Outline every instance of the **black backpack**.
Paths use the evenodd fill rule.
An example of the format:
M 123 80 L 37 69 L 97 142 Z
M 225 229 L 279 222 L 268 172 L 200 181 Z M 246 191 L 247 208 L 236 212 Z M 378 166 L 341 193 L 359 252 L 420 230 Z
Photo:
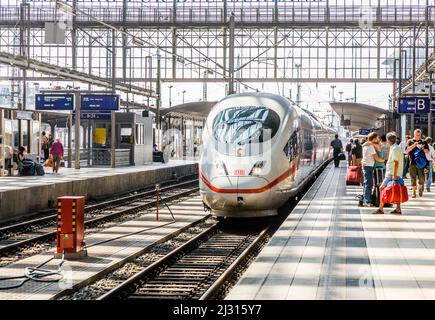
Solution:
M 45 173 L 43 166 L 40 164 L 36 164 L 35 168 L 36 170 L 36 174 L 39 176 L 43 176 Z
M 347 144 L 345 149 L 347 153 L 348 152 L 351 152 L 352 146 L 350 143 L 348 144 Z

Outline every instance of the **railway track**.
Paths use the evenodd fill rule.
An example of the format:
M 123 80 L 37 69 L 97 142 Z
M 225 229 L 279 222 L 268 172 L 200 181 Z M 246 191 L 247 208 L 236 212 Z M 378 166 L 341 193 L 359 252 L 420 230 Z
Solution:
M 133 214 L 156 205 L 156 190 L 148 190 L 90 205 L 85 207 L 85 226 L 88 228 L 97 226 L 125 215 Z M 55 214 L 10 225 L 0 228 L 0 257 L 14 251 L 37 242 L 54 240 L 56 235 L 55 226 Z M 160 194 L 159 201 L 164 202 L 172 201 L 176 199 L 190 194 L 198 190 L 198 179 L 192 179 L 184 182 L 173 184 L 160 188 Z
M 227 281 L 229 281 L 238 268 L 244 266 L 244 262 L 252 256 L 266 240 L 273 227 L 273 223 L 264 224 L 257 222 L 246 229 L 247 222 L 224 221 L 217 223 L 203 231 L 185 243 L 139 271 L 135 268 L 132 275 L 124 281 L 112 281 L 112 288 L 106 284 L 106 293 L 100 296 L 97 300 L 122 299 L 211 299 L 217 297 Z M 245 227 L 242 232 L 240 227 L 242 223 Z

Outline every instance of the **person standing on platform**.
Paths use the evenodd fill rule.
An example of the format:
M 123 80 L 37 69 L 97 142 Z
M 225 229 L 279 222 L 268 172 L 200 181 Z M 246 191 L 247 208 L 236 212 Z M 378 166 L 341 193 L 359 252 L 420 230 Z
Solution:
M 49 140 L 49 138 L 47 136 L 45 131 L 42 132 L 41 143 L 41 149 L 43 153 L 44 157 L 44 161 L 48 160 L 49 156 L 50 155 L 48 146 Z
M 403 178 L 405 179 L 407 175 L 409 167 L 409 159 L 408 155 L 407 150 L 408 143 L 410 139 L 410 136 L 408 135 L 405 136 L 405 141 L 400 142 L 400 146 L 402 150 L 404 158 L 404 165 Z
M 54 138 L 53 138 L 52 134 L 49 134 L 48 137 L 48 150 L 50 150 L 54 142 Z
M 418 176 L 418 181 L 419 189 L 418 187 L 419 197 L 423 196 L 423 191 L 425 180 L 424 168 L 420 169 L 416 162 L 416 157 L 415 152 L 419 149 L 423 150 L 425 154 L 429 153 L 429 147 L 426 141 L 422 140 L 422 133 L 420 129 L 414 130 L 414 138 L 409 140 L 407 149 L 406 150 L 409 157 L 409 164 L 410 164 L 409 168 L 411 179 L 412 190 L 413 190 L 412 198 L 416 198 L 417 178 Z
M 386 135 L 382 135 L 381 138 L 381 148 L 382 156 L 385 160 L 385 165 L 387 161 L 389 157 L 389 155 L 390 147 L 387 141 Z
M 426 157 L 428 161 L 428 165 L 427 170 L 428 170 L 426 178 L 426 190 L 427 192 L 431 192 L 430 188 L 432 181 L 433 166 L 433 162 L 435 158 L 435 150 L 432 144 L 432 138 L 428 137 L 425 140 L 428 145 L 429 149 L 429 153 L 426 154 Z
M 340 163 L 339 157 L 339 155 L 342 151 L 343 147 L 341 140 L 338 138 L 338 134 L 336 134 L 334 140 L 332 140 L 331 145 L 332 149 L 333 147 L 333 151 L 334 163 L 336 168 L 339 167 L 339 161 Z
M 397 137 L 393 132 L 389 132 L 386 137 L 387 142 L 390 146 L 388 159 L 386 163 L 386 172 L 385 177 L 380 187 L 381 192 L 385 188 L 390 181 L 397 181 L 401 178 L 400 174 L 403 173 L 404 160 L 403 156 L 403 152 L 400 146 L 396 144 Z M 383 209 L 385 204 L 381 200 L 379 207 L 373 214 L 382 214 L 384 213 Z M 401 214 L 401 206 L 399 202 L 396 209 L 390 213 L 397 214 Z
M 373 207 L 372 201 L 373 177 L 375 161 L 382 162 L 384 161 L 383 158 L 379 157 L 376 152 L 374 145 L 377 141 L 378 137 L 378 133 L 373 132 L 368 135 L 368 141 L 363 146 L 363 157 L 362 162 L 364 182 L 363 185 L 363 206 L 368 207 Z
M 352 162 L 352 151 L 353 143 L 353 139 L 350 139 L 349 143 L 347 144 L 345 149 L 347 154 L 348 164 L 350 166 Z
M 374 170 L 374 175 L 373 173 L 374 179 L 374 184 L 378 186 L 380 185 L 384 178 L 385 168 L 386 159 L 388 159 L 388 157 L 386 158 L 384 157 L 382 141 L 382 136 L 380 140 L 379 137 L 373 140 L 373 145 L 376 151 L 376 153 L 378 157 L 384 159 L 384 161 L 375 161 Z M 383 138 L 386 140 L 386 137 Z
M 53 158 L 53 173 L 58 173 L 59 167 L 60 167 L 60 163 L 64 156 L 64 148 L 60 140 L 60 138 L 56 138 L 56 139 L 51 148 L 50 153 L 50 154 Z
M 358 139 L 355 139 L 354 141 L 354 145 L 352 148 L 352 165 L 357 166 L 361 166 L 363 155 L 363 149 Z

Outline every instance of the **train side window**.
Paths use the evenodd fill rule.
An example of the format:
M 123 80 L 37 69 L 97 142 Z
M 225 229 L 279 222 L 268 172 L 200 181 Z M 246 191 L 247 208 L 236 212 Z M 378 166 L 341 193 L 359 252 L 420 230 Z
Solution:
M 298 140 L 298 133 L 295 131 L 290 137 L 285 147 L 284 148 L 284 152 L 289 160 L 289 161 L 293 161 L 296 157 L 298 153 L 298 147 L 299 149 Z

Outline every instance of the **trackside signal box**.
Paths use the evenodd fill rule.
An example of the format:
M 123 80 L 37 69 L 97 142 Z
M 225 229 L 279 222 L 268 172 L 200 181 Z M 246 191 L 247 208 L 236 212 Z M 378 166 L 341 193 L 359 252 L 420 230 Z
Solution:
M 82 196 L 64 196 L 57 199 L 57 233 L 56 244 L 57 248 L 56 257 L 62 256 L 63 251 L 65 254 L 65 258 L 78 258 L 86 256 L 84 237 L 84 214 L 85 198 Z

